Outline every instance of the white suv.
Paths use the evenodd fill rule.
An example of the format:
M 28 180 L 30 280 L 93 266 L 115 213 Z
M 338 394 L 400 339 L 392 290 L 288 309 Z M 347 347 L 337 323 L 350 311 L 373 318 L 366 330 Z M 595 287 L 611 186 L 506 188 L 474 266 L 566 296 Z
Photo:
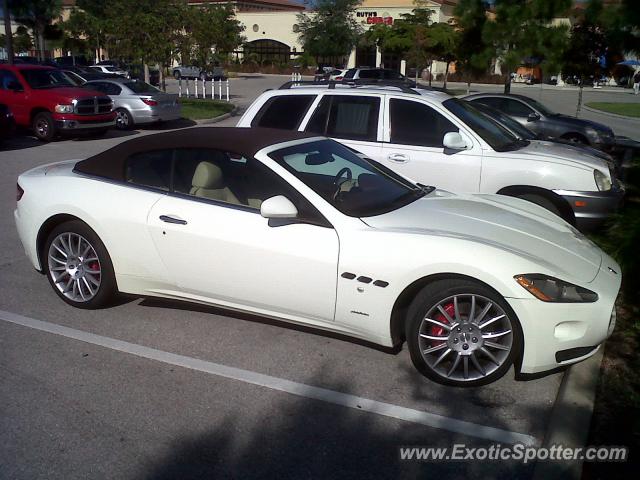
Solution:
M 281 89 L 268 91 L 259 96 L 240 119 L 238 127 L 265 127 L 312 132 L 332 138 L 364 154 L 416 182 L 460 193 L 499 193 L 529 200 L 550 210 L 581 229 L 593 228 L 602 223 L 620 204 L 624 193 L 612 173 L 612 165 L 573 146 L 541 141 L 527 141 L 518 138 L 496 121 L 480 113 L 468 102 L 438 92 L 395 85 L 330 85 L 307 85 L 285 84 Z

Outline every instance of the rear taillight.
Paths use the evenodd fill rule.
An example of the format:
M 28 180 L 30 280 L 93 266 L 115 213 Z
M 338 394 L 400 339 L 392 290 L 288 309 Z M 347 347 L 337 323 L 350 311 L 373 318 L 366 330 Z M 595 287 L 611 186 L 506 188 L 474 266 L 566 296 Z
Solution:
M 343 77 L 341 76 L 339 76 L 335 78 L 335 81 L 342 81 L 343 79 Z
M 24 194 L 24 191 L 19 184 L 16 184 L 17 189 L 16 196 L 16 200 L 19 201 L 20 201 Z
M 158 104 L 158 102 L 154 100 L 146 98 L 141 98 L 141 99 L 146 105 L 153 106 L 157 106 Z

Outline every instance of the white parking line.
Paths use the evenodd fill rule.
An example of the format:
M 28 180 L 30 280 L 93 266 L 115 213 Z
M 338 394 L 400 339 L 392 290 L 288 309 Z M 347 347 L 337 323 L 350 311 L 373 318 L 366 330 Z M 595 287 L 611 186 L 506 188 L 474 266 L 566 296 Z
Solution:
M 483 439 L 510 444 L 522 443 L 528 445 L 536 445 L 540 442 L 534 437 L 519 433 L 459 420 L 427 412 L 394 405 L 327 389 L 312 386 L 246 370 L 240 369 L 168 352 L 47 322 L 0 310 L 0 320 L 122 352 L 165 363 L 207 373 L 304 397 L 380 415 Z

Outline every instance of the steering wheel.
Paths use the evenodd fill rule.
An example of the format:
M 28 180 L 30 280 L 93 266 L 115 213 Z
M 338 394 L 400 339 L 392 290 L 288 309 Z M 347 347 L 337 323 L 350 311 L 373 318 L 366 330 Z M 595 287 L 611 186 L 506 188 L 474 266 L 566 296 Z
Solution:
M 333 184 L 336 186 L 336 189 L 333 196 L 333 199 L 336 200 L 340 193 L 342 185 L 346 182 L 351 181 L 353 177 L 352 172 L 348 167 L 344 167 L 340 169 L 334 178 Z M 339 180 L 346 174 L 346 178 L 342 181 Z

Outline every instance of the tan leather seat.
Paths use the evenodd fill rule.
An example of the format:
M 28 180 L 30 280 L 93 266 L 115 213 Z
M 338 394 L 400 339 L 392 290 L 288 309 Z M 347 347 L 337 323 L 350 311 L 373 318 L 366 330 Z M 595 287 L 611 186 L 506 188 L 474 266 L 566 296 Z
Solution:
M 224 183 L 222 170 L 216 165 L 206 161 L 202 161 L 197 166 L 192 179 L 192 186 L 190 193 L 194 196 L 223 201 L 228 203 L 237 204 L 241 203 L 233 193 Z

